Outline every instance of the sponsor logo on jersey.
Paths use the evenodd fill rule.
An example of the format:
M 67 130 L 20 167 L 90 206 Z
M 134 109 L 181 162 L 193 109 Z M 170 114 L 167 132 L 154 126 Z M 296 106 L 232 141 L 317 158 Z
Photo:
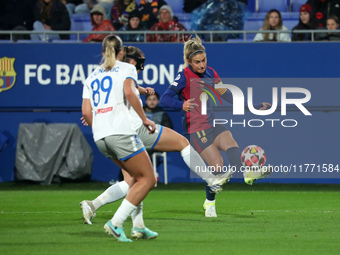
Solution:
M 14 68 L 14 64 L 15 58 L 11 58 L 3 57 L 4 58 L 0 58 L 0 92 L 7 90 L 13 87 L 15 83 L 16 79 L 16 75 L 17 75 Z
M 105 108 L 102 108 L 97 110 L 97 114 L 110 112 L 111 111 L 113 110 L 113 107 L 109 107 Z

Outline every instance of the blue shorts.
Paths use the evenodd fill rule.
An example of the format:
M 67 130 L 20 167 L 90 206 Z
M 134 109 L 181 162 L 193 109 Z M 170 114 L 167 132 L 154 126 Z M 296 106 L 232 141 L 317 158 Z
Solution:
M 189 140 L 192 147 L 199 153 L 201 153 L 201 152 L 212 144 L 218 135 L 228 130 L 227 129 L 226 127 L 222 125 L 218 125 L 205 130 L 203 130 L 190 134 L 186 134 L 185 137 Z

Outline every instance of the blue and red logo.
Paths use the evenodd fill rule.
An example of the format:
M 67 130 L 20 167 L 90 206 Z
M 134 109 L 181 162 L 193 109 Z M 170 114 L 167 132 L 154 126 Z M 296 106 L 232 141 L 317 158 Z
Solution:
M 3 57 L 4 58 L 0 58 L 0 92 L 7 90 L 11 88 L 12 88 L 15 83 L 16 79 L 16 75 L 17 75 L 14 68 L 14 64 L 15 58 L 11 58 Z
M 214 96 L 215 94 L 217 98 L 220 103 L 221 106 L 222 104 L 222 102 L 219 93 L 211 86 L 204 82 L 204 81 L 201 80 L 198 82 L 195 83 L 199 86 L 197 88 L 203 91 L 203 92 L 200 97 L 201 102 L 202 100 L 202 94 L 208 95 L 213 101 L 215 105 L 216 107 L 217 105 L 217 103 L 215 98 Z

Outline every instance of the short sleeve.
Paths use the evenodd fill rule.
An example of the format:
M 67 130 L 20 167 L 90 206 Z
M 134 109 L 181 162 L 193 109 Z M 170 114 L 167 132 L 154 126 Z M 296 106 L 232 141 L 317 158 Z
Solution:
M 85 99 L 90 99 L 90 92 L 88 86 L 87 87 L 86 83 L 84 83 L 83 90 L 82 98 Z
M 137 85 L 137 72 L 136 67 L 130 64 L 129 64 L 126 72 L 126 76 L 125 79 L 129 79 L 129 78 L 134 80 L 136 83 Z

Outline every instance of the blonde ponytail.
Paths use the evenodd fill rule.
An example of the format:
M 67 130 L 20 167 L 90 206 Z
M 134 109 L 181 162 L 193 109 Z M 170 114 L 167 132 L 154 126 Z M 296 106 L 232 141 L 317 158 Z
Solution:
M 109 35 L 103 40 L 102 47 L 103 57 L 101 63 L 102 65 L 107 71 L 112 69 L 115 65 L 117 56 L 119 52 L 123 47 L 123 45 L 122 41 L 120 37 L 115 35 Z
M 183 55 L 185 68 L 189 64 L 188 60 L 197 53 L 201 53 L 205 52 L 205 48 L 202 44 L 202 42 L 198 35 L 196 34 L 195 33 L 195 38 L 191 38 L 186 42 L 184 44 Z

